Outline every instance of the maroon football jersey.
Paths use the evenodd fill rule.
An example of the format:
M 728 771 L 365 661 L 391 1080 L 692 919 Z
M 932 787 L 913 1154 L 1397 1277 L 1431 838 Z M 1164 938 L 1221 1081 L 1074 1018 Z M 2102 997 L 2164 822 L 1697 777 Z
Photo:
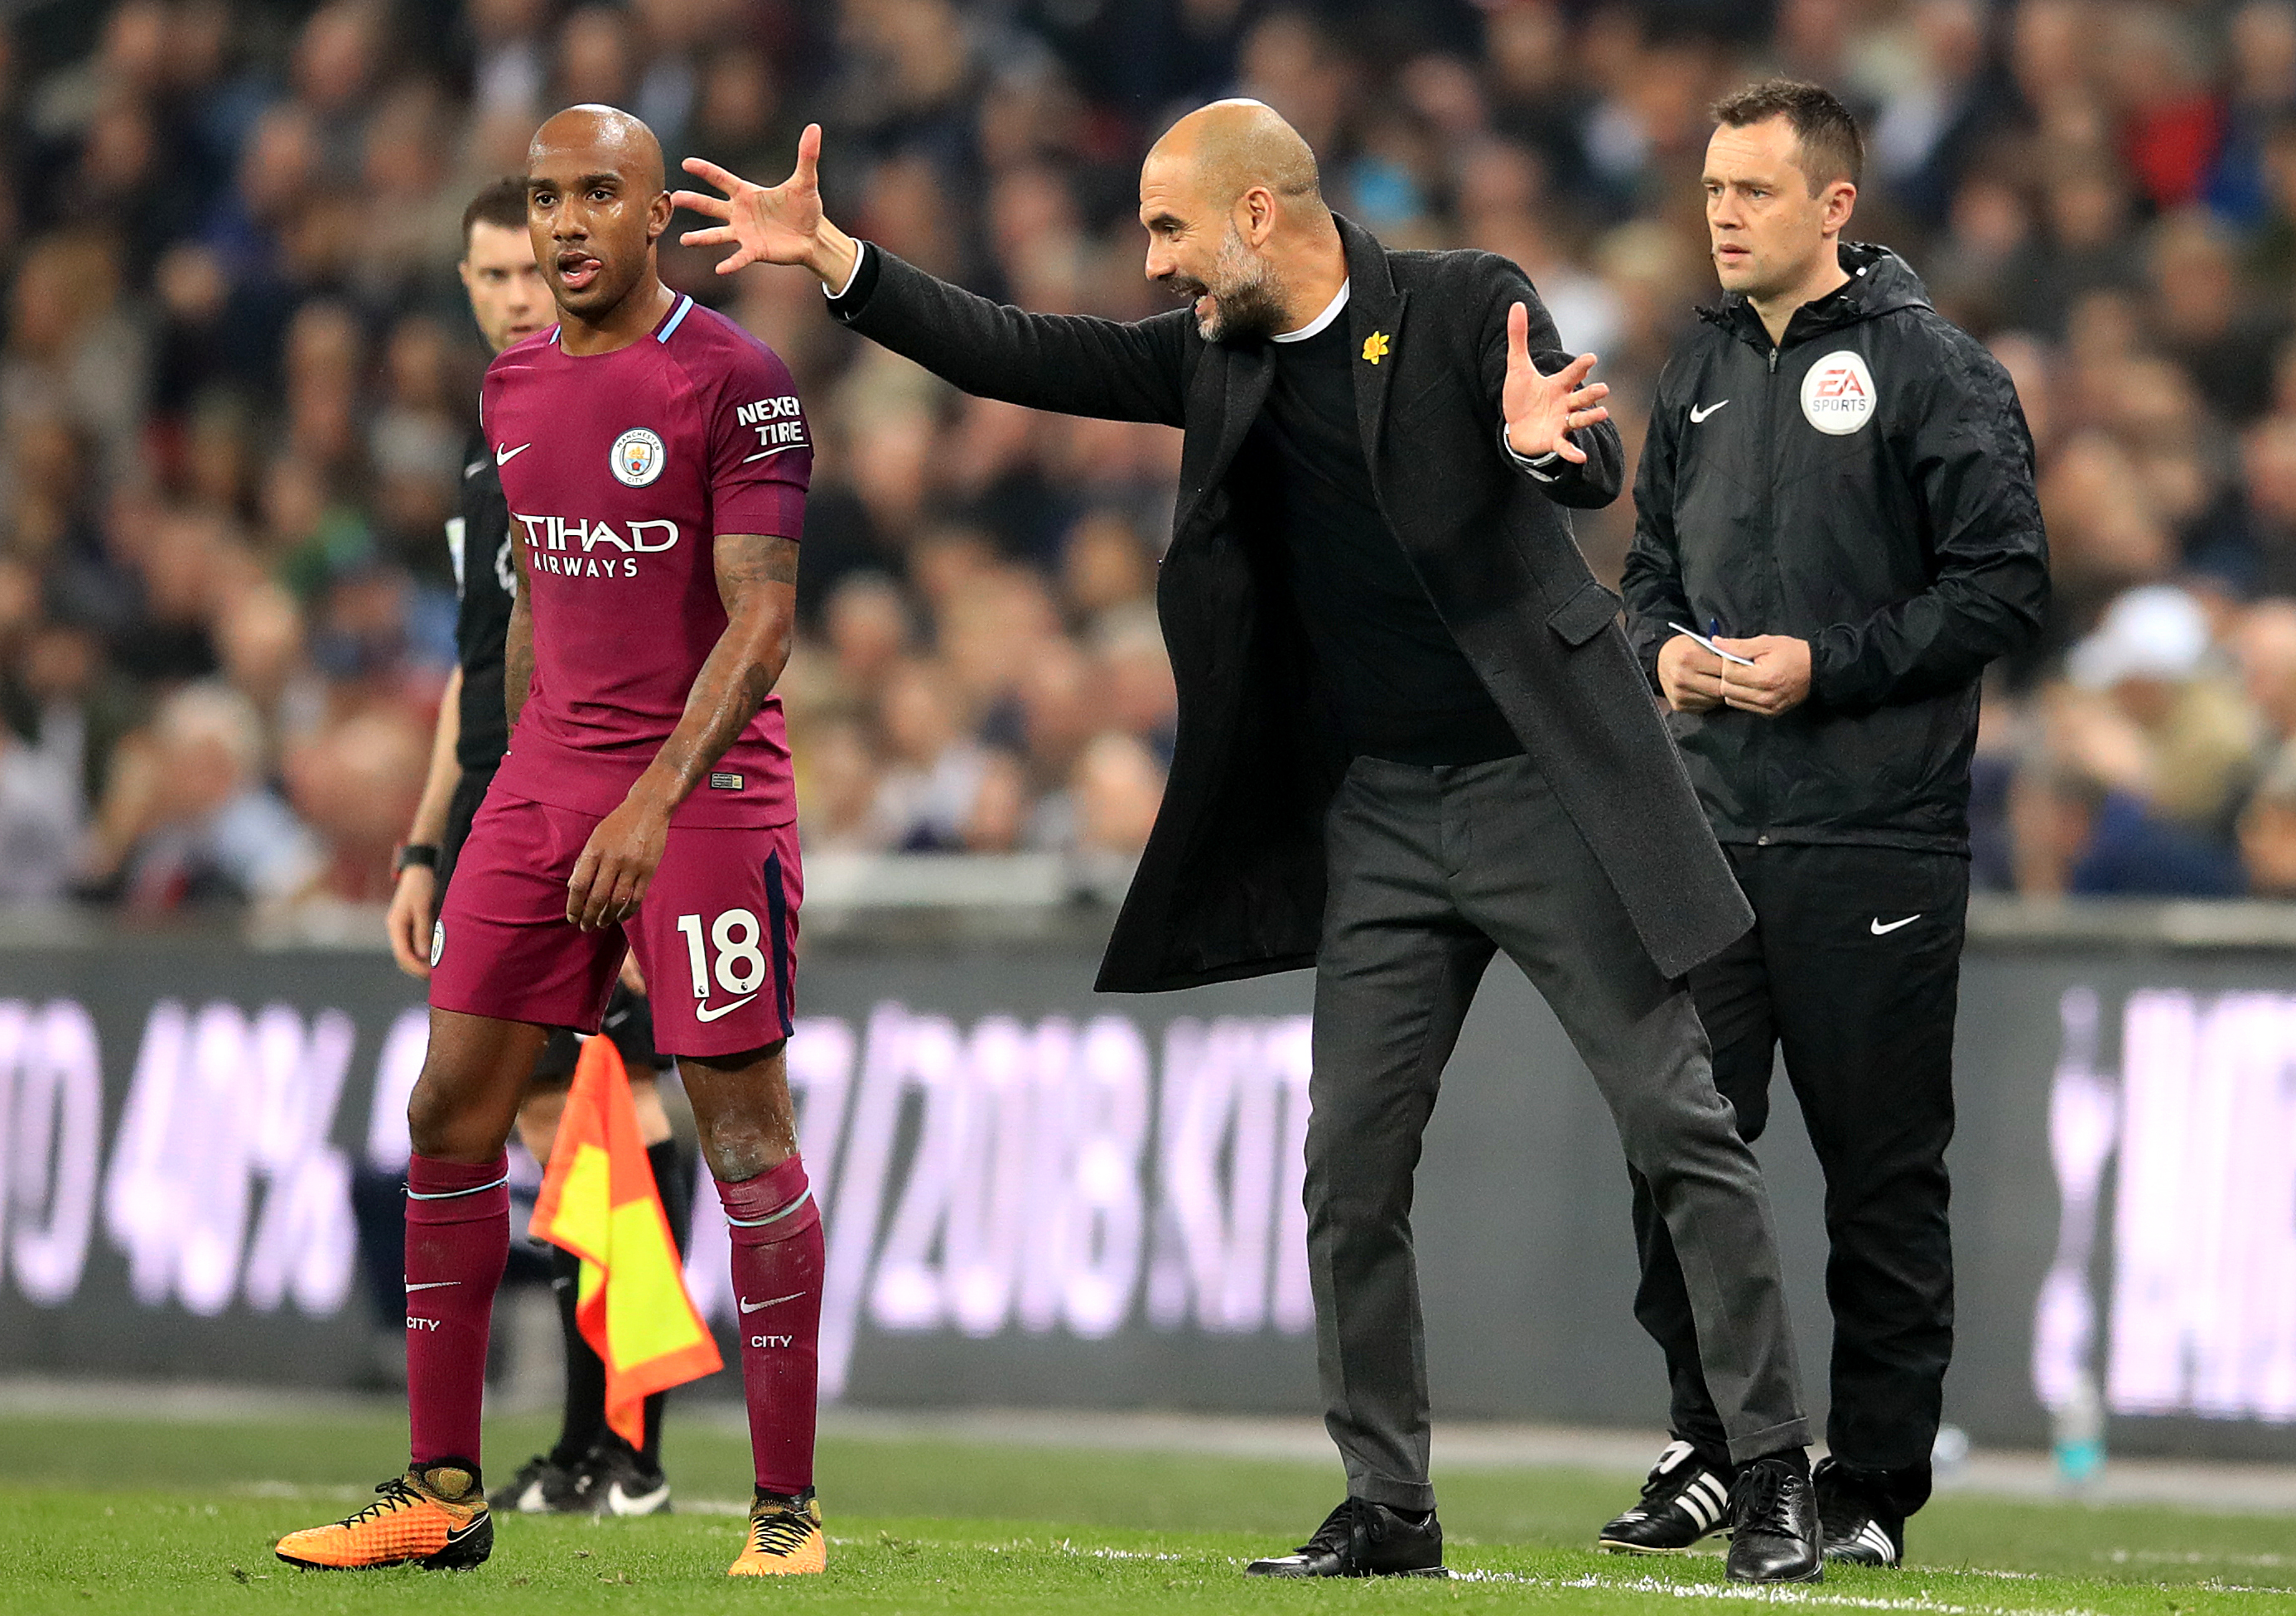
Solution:
M 611 353 L 578 357 L 562 351 L 556 327 L 506 349 L 488 367 L 482 393 L 482 425 L 499 472 L 531 593 L 535 674 L 497 780 L 508 792 L 601 816 L 616 808 L 676 726 L 697 674 L 727 624 L 712 569 L 715 536 L 743 534 L 800 537 L 812 456 L 809 433 L 787 366 L 766 346 L 731 321 L 680 295 L 652 334 Z M 673 824 L 727 826 L 785 824 L 795 815 L 785 724 L 777 696 L 771 698 L 673 816 Z

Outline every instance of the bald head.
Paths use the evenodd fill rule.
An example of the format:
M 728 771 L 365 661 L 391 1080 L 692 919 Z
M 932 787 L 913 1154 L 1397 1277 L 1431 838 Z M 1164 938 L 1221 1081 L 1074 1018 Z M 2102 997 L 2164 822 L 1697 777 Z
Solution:
M 1216 208 L 1226 209 L 1253 187 L 1263 187 L 1286 203 L 1308 200 L 1322 209 L 1316 159 L 1303 137 L 1271 107 L 1254 100 L 1233 99 L 1212 103 L 1181 118 L 1156 144 L 1146 159 L 1149 166 L 1163 164 L 1192 184 L 1204 201 Z
M 550 117 L 532 138 L 527 160 L 528 225 L 536 258 L 562 315 L 562 347 L 580 353 L 593 341 L 609 348 L 657 319 L 665 297 L 655 266 L 655 246 L 672 214 L 661 150 L 652 132 L 640 119 L 612 107 L 586 103 Z
M 569 108 L 553 116 L 540 127 L 529 145 L 529 172 L 537 172 L 545 158 L 570 158 L 590 170 L 615 172 L 632 187 L 652 194 L 666 188 L 665 158 L 656 135 L 644 121 L 621 110 L 603 104 L 587 103 Z
M 1193 304 L 1199 332 L 1208 340 L 1265 336 L 1292 329 L 1335 294 L 1346 274 L 1343 251 L 1332 217 L 1322 198 L 1315 155 L 1298 132 L 1264 103 L 1239 99 L 1213 103 L 1182 118 L 1157 142 L 1142 166 L 1139 216 L 1150 237 L 1146 275 Z

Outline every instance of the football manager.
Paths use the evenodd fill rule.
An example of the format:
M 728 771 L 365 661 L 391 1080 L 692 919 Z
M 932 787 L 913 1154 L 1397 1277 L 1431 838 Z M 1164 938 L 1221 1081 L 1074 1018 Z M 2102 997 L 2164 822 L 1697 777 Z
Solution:
M 1926 1500 L 1954 1324 L 1946 1148 L 1953 1132 L 1952 1045 L 1968 888 L 1970 769 L 1984 667 L 2036 637 L 2048 608 L 2047 560 L 2029 434 L 2010 377 L 1982 347 L 1937 314 L 1908 265 L 1886 249 L 1841 241 L 1856 200 L 1863 144 L 1849 113 L 1821 86 L 1773 79 L 1720 103 L 1703 174 L 1710 243 L 1724 297 L 1672 357 L 1659 384 L 1636 486 L 1637 529 L 1624 575 L 1633 643 L 1669 712 L 1701 800 L 1757 916 L 1754 929 L 1690 972 L 1719 1085 L 1749 1141 L 1762 1133 L 1778 1048 L 1823 1171 L 1833 1341 L 1828 1448 L 1816 1482 L 1827 1559 L 1891 1566 L 1902 1560 L 1905 1519 Z M 1695 1268 L 1706 1257 L 1684 1250 L 1666 1193 L 1635 1163 L 1635 1219 L 1644 1272 L 1636 1311 L 1667 1354 L 1674 1437 L 1636 1505 L 1602 1530 L 1604 1546 L 1630 1552 L 1677 1551 L 1718 1526 L 1737 1432 L 1708 1353 Z
M 1410 1219 L 1413 1173 L 1442 1070 L 1484 968 L 1503 949 L 1546 996 L 1599 1085 L 1691 1279 L 1696 1349 L 1739 1472 L 1729 1574 L 1744 1580 L 1811 1579 L 1821 1573 L 1801 1406 L 1764 1183 L 1718 1091 L 1684 973 L 1734 941 L 1751 920 L 1616 619 L 1619 599 L 1588 575 L 1562 507 L 1605 505 L 1620 489 L 1622 451 L 1587 357 L 1567 357 L 1529 281 L 1506 259 L 1478 252 L 1393 252 L 1324 206 L 1310 149 L 1270 108 L 1231 100 L 1188 114 L 1157 142 L 1140 174 L 1147 273 L 1190 306 L 1137 324 L 1029 315 L 973 297 L 841 232 L 821 213 L 817 127 L 803 134 L 792 177 L 768 190 L 695 160 L 685 167 L 727 194 L 675 200 L 720 222 L 685 241 L 732 247 L 720 273 L 758 260 L 804 267 L 820 278 L 840 321 L 970 392 L 1046 410 L 1185 427 L 1174 531 L 1158 596 L 1180 700 L 1169 788 L 1098 978 L 1103 991 L 1164 990 L 1313 965 L 1317 972 L 1305 1200 L 1321 1385 L 1349 1495 L 1300 1551 L 1252 1563 L 1255 1575 L 1441 1574 L 1441 1538 L 1428 1469 L 1429 1405 Z

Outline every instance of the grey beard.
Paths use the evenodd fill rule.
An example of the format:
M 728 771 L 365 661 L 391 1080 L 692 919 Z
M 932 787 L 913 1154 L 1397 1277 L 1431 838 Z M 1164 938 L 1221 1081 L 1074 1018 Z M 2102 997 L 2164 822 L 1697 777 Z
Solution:
M 1280 330 L 1284 319 L 1280 284 L 1272 266 L 1245 251 L 1231 224 L 1216 267 L 1226 283 L 1211 286 L 1217 309 L 1210 322 L 1200 322 L 1200 333 L 1206 341 L 1264 339 Z

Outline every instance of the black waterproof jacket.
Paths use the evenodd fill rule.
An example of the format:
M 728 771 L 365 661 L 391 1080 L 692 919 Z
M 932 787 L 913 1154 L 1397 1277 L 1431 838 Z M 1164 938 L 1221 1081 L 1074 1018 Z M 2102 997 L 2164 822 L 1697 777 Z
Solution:
M 1776 348 L 1742 297 L 1710 310 L 1662 372 L 1635 488 L 1638 526 L 1623 576 L 1631 641 L 1655 688 L 1657 653 L 1677 623 L 1732 636 L 1790 636 L 1812 644 L 1810 699 L 1776 718 L 1727 709 L 1668 715 L 1718 839 L 1726 843 L 1853 843 L 1967 854 L 1970 769 L 1983 668 L 2038 634 L 2050 602 L 2046 540 L 2035 490 L 2032 443 L 2009 375 L 1979 343 L 1935 313 L 1912 269 L 1886 248 L 1846 243 L 1840 249 L 1849 283 L 1797 311 Z

